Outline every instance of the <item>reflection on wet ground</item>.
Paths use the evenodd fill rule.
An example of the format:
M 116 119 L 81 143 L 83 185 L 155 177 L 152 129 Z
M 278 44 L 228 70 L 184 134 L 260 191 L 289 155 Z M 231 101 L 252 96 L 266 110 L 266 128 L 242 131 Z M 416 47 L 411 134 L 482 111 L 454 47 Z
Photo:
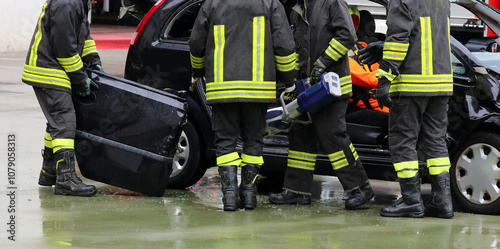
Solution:
M 315 177 L 313 204 L 304 206 L 290 205 L 282 206 L 269 204 L 267 200 L 268 196 L 262 193 L 258 197 L 258 208 L 254 210 L 242 210 L 234 212 L 223 212 L 222 207 L 219 177 L 209 171 L 201 181 L 187 190 L 168 190 L 163 197 L 145 197 L 129 191 L 97 183 L 99 191 L 97 196 L 90 198 L 62 196 L 53 196 L 51 188 L 41 187 L 34 191 L 23 195 L 34 195 L 30 201 L 34 212 L 21 212 L 19 241 L 11 245 L 25 245 L 27 237 L 38 248 L 65 247 L 82 248 L 210 248 L 496 248 L 500 234 L 500 217 L 477 215 L 456 212 L 454 219 L 447 220 L 434 218 L 414 219 L 379 217 L 379 211 L 382 206 L 391 204 L 397 191 L 396 185 L 382 182 L 373 182 L 377 198 L 366 205 L 363 209 L 352 211 L 345 210 L 343 206 L 343 193 L 339 182 L 333 177 Z

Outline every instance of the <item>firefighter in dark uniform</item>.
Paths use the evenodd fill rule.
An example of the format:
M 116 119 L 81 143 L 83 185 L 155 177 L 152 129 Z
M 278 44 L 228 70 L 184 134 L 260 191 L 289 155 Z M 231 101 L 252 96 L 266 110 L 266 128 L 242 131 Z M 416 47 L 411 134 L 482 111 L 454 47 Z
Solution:
M 97 52 L 95 44 L 90 35 L 89 23 L 87 17 L 91 4 L 91 0 L 48 0 L 44 5 L 32 38 L 22 77 L 23 82 L 32 86 L 41 108 L 47 120 L 47 124 L 44 144 L 42 168 L 39 179 L 39 184 L 43 186 L 50 186 L 55 185 L 54 194 L 62 195 L 89 196 L 96 194 L 96 187 L 84 184 L 75 173 L 75 165 L 74 140 L 76 129 L 76 117 L 71 95 L 72 93 L 86 97 L 90 92 L 90 86 L 97 86 L 87 75 L 84 70 L 85 66 L 102 70 L 100 59 Z
M 435 216 L 443 218 L 453 218 L 453 210 L 450 189 L 450 178 L 449 174 L 450 162 L 446 145 L 445 136 L 448 122 L 447 117 L 447 103 L 453 89 L 449 28 L 450 2 L 443 0 L 392 0 L 389 5 L 387 19 L 387 36 L 383 46 L 383 55 L 377 74 L 380 78 L 376 92 L 376 96 L 382 105 L 391 107 L 389 114 L 389 148 L 399 180 L 402 196 L 392 205 L 381 209 L 380 215 L 390 217 L 412 217 Z M 417 140 L 419 149 L 425 157 L 428 169 L 432 179 L 431 186 L 432 199 L 424 206 L 421 198 L 417 148 Z M 380 48 L 372 48 L 368 45 L 360 58 L 369 58 L 380 53 Z M 376 52 L 371 54 L 370 49 Z
M 356 36 L 348 5 L 344 0 L 299 0 L 290 15 L 291 23 L 294 28 L 294 36 L 298 49 L 299 66 L 300 78 L 311 76 L 316 77 L 324 71 L 337 73 L 340 78 L 342 93 L 341 100 L 335 102 L 316 113 L 312 114 L 312 125 L 294 124 L 290 134 L 290 141 L 287 168 L 285 175 L 284 192 L 271 194 L 269 198 L 270 202 L 276 204 L 309 204 L 314 171 L 318 148 L 317 143 L 324 149 L 348 197 L 345 203 L 346 209 L 353 209 L 362 205 L 374 196 L 364 169 L 346 131 L 345 113 L 351 95 L 352 86 L 347 54 L 349 50 L 355 43 Z
M 295 87 L 295 65 L 296 57 L 293 36 L 282 5 L 276 0 L 247 1 L 243 0 L 226 1 L 218 0 L 207 0 L 202 5 L 194 25 L 189 43 L 190 47 L 194 81 L 200 77 L 206 77 L 206 101 L 212 108 L 212 126 L 215 136 L 217 164 L 222 183 L 224 211 L 232 211 L 238 208 L 253 209 L 257 206 L 255 182 L 258 176 L 260 167 L 263 163 L 262 153 L 263 149 L 263 136 L 265 129 L 265 120 L 268 104 L 276 101 L 276 78 L 291 88 Z M 235 147 L 240 135 L 243 143 L 243 150 L 240 156 Z M 241 167 L 241 184 L 238 192 L 237 167 Z

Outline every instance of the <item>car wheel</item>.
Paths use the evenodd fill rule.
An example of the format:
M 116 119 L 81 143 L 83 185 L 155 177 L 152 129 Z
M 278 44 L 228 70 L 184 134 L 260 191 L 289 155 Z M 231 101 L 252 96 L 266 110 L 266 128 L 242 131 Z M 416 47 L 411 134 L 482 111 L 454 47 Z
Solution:
M 450 169 L 451 181 L 451 190 L 454 201 L 467 212 L 486 214 L 500 214 L 500 133 L 492 132 L 480 131 L 482 132 L 475 132 L 456 150 L 452 158 L 452 168 Z
M 177 144 L 176 152 L 173 159 L 171 176 L 167 184 L 167 188 L 172 189 L 183 189 L 197 182 L 203 175 L 207 169 L 204 165 L 201 164 L 201 146 L 199 137 L 197 131 L 192 123 L 188 121 L 184 126 L 180 137 Z

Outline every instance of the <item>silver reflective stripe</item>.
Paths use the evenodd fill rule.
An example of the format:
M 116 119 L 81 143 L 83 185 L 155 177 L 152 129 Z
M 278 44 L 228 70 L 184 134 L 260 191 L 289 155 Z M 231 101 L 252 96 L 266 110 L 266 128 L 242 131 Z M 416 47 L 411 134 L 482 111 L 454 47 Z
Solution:
M 215 82 L 219 82 L 223 81 L 223 66 L 225 39 L 224 33 L 225 31 L 224 25 L 215 25 L 214 28 L 214 40 L 215 44 L 214 59 L 214 80 Z

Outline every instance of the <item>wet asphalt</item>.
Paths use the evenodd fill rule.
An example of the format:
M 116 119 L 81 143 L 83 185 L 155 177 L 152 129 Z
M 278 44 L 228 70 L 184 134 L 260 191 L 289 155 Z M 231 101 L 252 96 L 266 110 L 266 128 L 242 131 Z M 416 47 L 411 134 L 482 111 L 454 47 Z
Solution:
M 133 192 L 83 178 L 84 182 L 95 184 L 98 189 L 98 195 L 88 198 L 53 195 L 53 188 L 37 186 L 37 181 L 42 159 L 40 152 L 43 146 L 45 120 L 31 88 L 20 81 L 26 52 L 0 53 L 0 243 L 0 248 L 211 248 L 498 248 L 500 241 L 500 216 L 478 215 L 456 211 L 454 219 L 425 218 L 421 219 L 399 218 L 384 218 L 379 215 L 380 208 L 393 202 L 399 191 L 396 183 L 371 181 L 377 197 L 359 210 L 345 210 L 343 206 L 343 191 L 336 177 L 315 176 L 312 205 L 302 206 L 292 205 L 282 206 L 269 204 L 267 194 L 259 194 L 257 210 L 222 211 L 220 181 L 214 168 L 209 169 L 201 181 L 185 190 L 167 190 L 163 197 L 146 197 Z M 127 50 L 100 50 L 104 68 L 110 74 L 122 76 Z M 424 186 L 424 193 L 428 194 L 428 186 Z

